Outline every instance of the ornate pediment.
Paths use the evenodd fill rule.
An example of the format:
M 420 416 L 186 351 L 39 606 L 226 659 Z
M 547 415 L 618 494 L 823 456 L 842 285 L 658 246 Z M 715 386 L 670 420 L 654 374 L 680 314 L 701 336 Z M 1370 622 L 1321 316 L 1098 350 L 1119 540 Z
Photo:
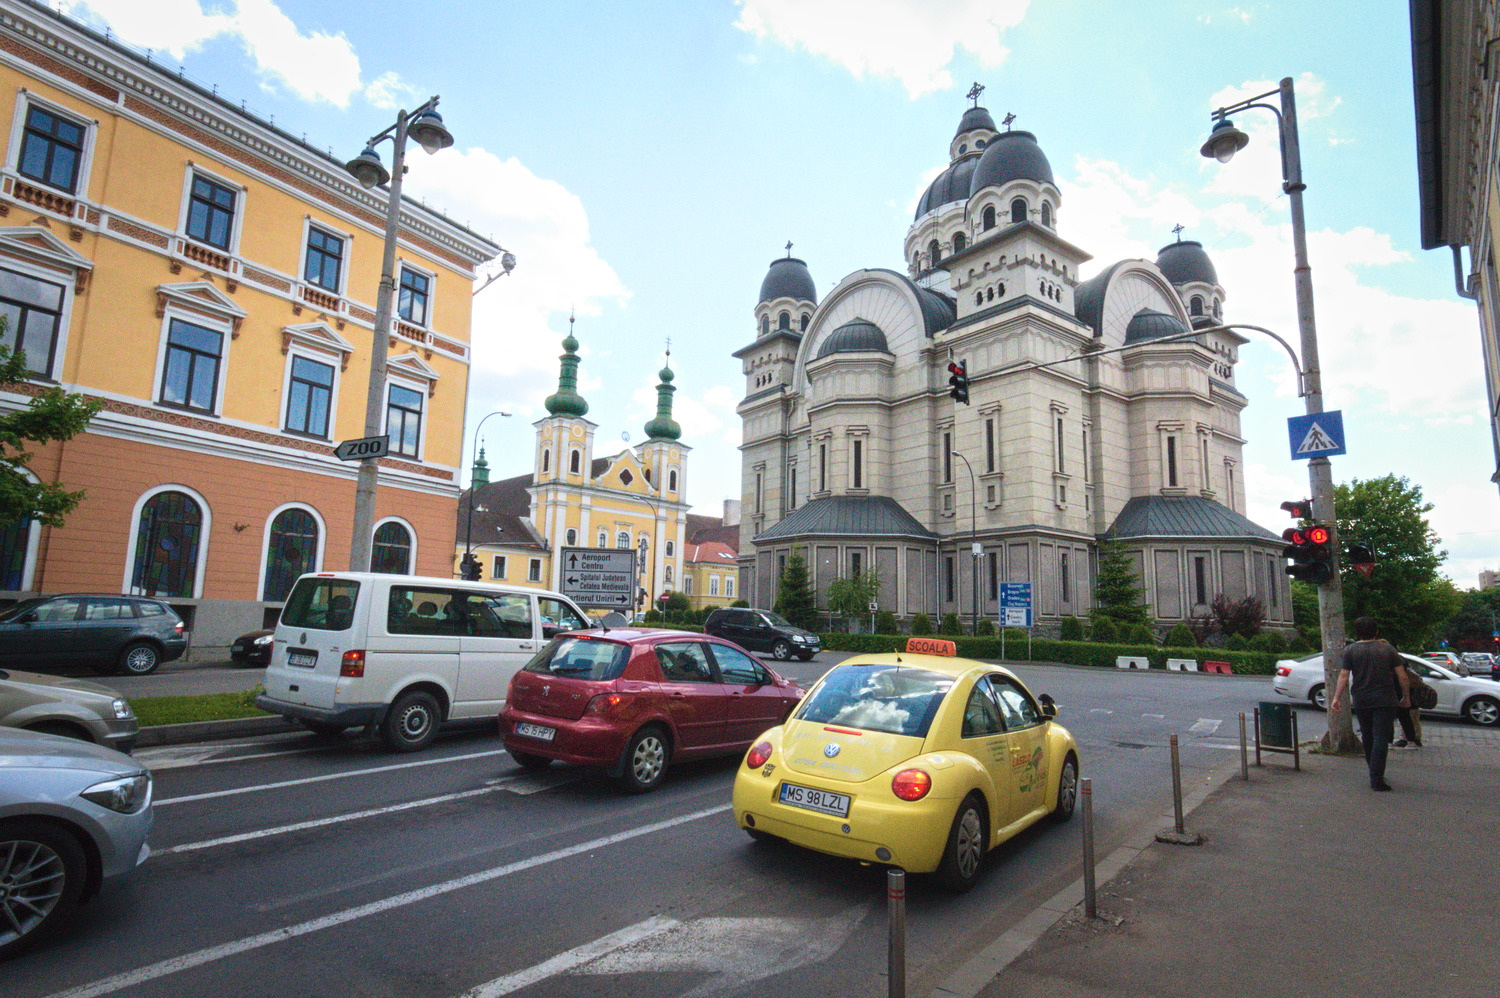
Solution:
M 386 366 L 388 373 L 423 381 L 428 385 L 427 392 L 429 398 L 435 391 L 437 382 L 441 376 L 437 371 L 415 354 L 405 353 L 388 357 Z
M 43 225 L 8 227 L 0 228 L 0 257 L 18 258 L 55 270 L 73 275 L 76 293 L 83 293 L 94 265 L 93 261 L 79 253 Z
M 163 317 L 169 304 L 174 307 L 230 323 L 233 337 L 238 337 L 240 324 L 248 313 L 232 299 L 217 289 L 208 279 L 159 285 L 157 289 L 157 317 Z
M 293 343 L 338 358 L 341 370 L 346 370 L 349 359 L 354 349 L 353 345 L 343 337 L 326 321 L 313 322 L 286 326 L 282 329 L 283 342 L 282 353 L 286 354 Z

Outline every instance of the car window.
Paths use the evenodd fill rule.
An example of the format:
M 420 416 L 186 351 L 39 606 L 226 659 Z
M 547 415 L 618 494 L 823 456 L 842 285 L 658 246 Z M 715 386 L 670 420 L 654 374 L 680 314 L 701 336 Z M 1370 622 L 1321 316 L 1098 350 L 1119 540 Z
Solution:
M 392 585 L 388 601 L 387 631 L 392 634 L 435 636 L 461 636 L 468 633 L 467 594 L 443 588 Z
M 49 622 L 72 621 L 78 619 L 82 608 L 85 601 L 81 598 L 65 597 L 50 600 L 35 607 L 37 622 Z
M 353 613 L 360 587 L 360 582 L 344 579 L 312 577 L 304 577 L 298 580 L 288 598 L 280 618 L 281 623 L 294 627 L 341 631 L 352 627 Z
M 938 708 L 954 681 L 952 677 L 924 670 L 894 665 L 842 665 L 830 670 L 797 711 L 796 719 L 906 736 L 925 737 Z
M 135 615 L 133 604 L 128 601 L 119 599 L 96 599 L 89 600 L 85 608 L 85 619 L 92 620 L 105 620 L 134 619 Z
M 138 616 L 145 617 L 163 615 L 167 614 L 167 608 L 160 604 L 148 601 L 146 602 L 137 602 L 135 605 Z
M 550 638 L 560 632 L 586 629 L 591 626 L 571 605 L 554 597 L 537 597 L 538 614 L 542 621 L 543 637 Z
M 791 623 L 781 616 L 771 611 L 760 611 L 760 616 L 768 623 L 773 626 L 787 628 L 794 627 Z
M 1411 659 L 1405 659 L 1404 663 L 1409 671 L 1413 672 L 1424 678 L 1448 678 L 1427 663 Z
M 669 682 L 707 683 L 717 682 L 702 642 L 660 643 L 654 649 L 664 679 Z
M 563 635 L 550 642 L 524 667 L 524 671 L 587 680 L 608 680 L 618 678 L 623 672 L 630 658 L 630 646 L 613 641 L 581 638 Z
M 998 704 L 1007 730 L 1015 730 L 1040 724 L 1042 720 L 1040 713 L 1033 701 L 1008 678 L 996 675 L 988 676 L 988 682 Z
M 46 600 L 33 598 L 14 603 L 0 610 L 0 623 L 15 621 Z
M 971 691 L 962 720 L 962 737 L 974 737 L 991 735 L 1004 730 L 997 704 L 985 682 L 980 680 Z
M 714 644 L 710 646 L 721 676 L 725 684 L 742 685 L 770 685 L 773 679 L 762 665 L 743 653 L 723 645 Z

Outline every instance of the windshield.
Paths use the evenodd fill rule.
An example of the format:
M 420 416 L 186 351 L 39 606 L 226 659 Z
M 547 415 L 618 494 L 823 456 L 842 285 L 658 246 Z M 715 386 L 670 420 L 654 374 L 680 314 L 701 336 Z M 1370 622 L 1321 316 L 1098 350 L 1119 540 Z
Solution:
M 779 627 L 795 627 L 790 622 L 774 612 L 770 611 L 759 611 L 772 624 Z
M 14 620 L 26 612 L 45 600 L 45 598 L 30 598 L 0 609 L 0 622 L 8 622 Z
M 354 608 L 360 586 L 357 581 L 325 577 L 305 576 L 298 580 L 288 598 L 280 618 L 280 623 L 293 627 L 340 631 L 349 629 L 352 625 Z
M 831 670 L 800 706 L 795 719 L 899 735 L 925 737 L 938 707 L 955 680 L 950 676 L 897 665 L 865 665 L 861 666 L 838 666 Z
M 587 680 L 612 680 L 622 674 L 630 656 L 630 647 L 622 643 L 594 638 L 588 639 L 564 636 L 555 639 L 524 667 L 527 672 Z

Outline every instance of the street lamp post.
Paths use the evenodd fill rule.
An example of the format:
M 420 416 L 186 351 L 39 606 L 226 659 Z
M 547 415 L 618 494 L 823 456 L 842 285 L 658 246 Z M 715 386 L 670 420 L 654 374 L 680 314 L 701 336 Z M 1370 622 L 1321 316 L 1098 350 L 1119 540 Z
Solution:
M 1288 194 L 1294 247 L 1294 279 L 1303 373 L 1303 391 L 1308 415 L 1323 412 L 1323 405 L 1310 266 L 1308 261 L 1302 193 L 1304 189 L 1292 78 L 1283 78 L 1277 89 L 1213 111 L 1212 133 L 1200 150 L 1203 156 L 1226 163 L 1250 141 L 1247 135 L 1235 128 L 1228 115 L 1250 109 L 1271 110 L 1278 118 L 1284 192 Z M 1346 634 L 1338 553 L 1337 520 L 1331 462 L 1326 456 L 1311 458 L 1308 470 L 1314 519 L 1327 525 L 1332 535 L 1333 573 L 1329 581 L 1318 588 L 1326 689 L 1335 689 Z M 1347 704 L 1329 714 L 1325 748 L 1338 752 L 1357 752 Z M 1264 101 L 1278 96 L 1279 106 Z
M 383 420 L 384 382 L 394 294 L 394 276 L 407 137 L 413 138 L 430 154 L 452 145 L 454 141 L 435 109 L 440 99 L 435 95 L 413 112 L 400 111 L 395 124 L 370 139 L 364 151 L 345 166 L 366 190 L 389 182 L 384 235 L 382 270 L 377 294 L 364 434 L 369 437 L 380 435 Z M 368 571 L 371 567 L 372 529 L 378 480 L 378 458 L 372 457 L 360 461 L 354 510 L 350 562 L 350 571 Z M 391 171 L 385 169 L 374 147 L 386 138 L 393 142 Z
M 477 582 L 478 574 L 475 570 L 476 564 L 472 542 L 472 527 L 476 487 L 471 475 L 468 500 L 465 553 L 461 563 L 460 576 Z M 509 417 L 511 413 L 507 411 L 493 411 L 483 416 L 476 427 L 472 453 L 476 459 L 479 452 L 479 435 L 485 422 L 493 416 Z
M 971 543 L 972 567 L 971 578 L 972 600 L 971 635 L 978 637 L 977 626 L 979 614 L 979 565 L 980 553 L 977 535 L 977 483 L 970 463 L 964 455 L 954 449 L 951 454 L 963 461 L 971 479 Z

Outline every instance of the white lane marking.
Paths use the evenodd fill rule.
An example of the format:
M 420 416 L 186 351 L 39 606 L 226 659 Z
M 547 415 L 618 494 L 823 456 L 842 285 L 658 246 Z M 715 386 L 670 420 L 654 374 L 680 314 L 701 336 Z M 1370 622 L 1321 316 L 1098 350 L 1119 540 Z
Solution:
M 301 747 L 275 751 L 265 751 L 233 756 L 219 754 L 227 750 L 252 747 L 252 743 L 219 743 L 207 748 L 201 745 L 137 750 L 131 755 L 153 772 L 219 763 L 236 762 L 301 754 L 307 754 L 327 748 L 326 744 L 319 748 Z
M 413 809 L 494 792 L 507 788 L 496 781 L 494 785 L 368 810 L 226 836 L 219 838 L 154 850 L 152 855 L 158 857 L 227 845 L 249 840 L 325 826 Z
M 674 818 L 657 822 L 408 892 L 267 932 L 199 950 L 95 981 L 73 989 L 52 994 L 46 998 L 92 998 L 161 978 L 171 974 L 312 933 L 487 882 L 557 861 L 729 811 L 733 804 L 724 804 Z
M 1089 713 L 1098 714 L 1112 715 L 1114 711 L 1109 709 L 1093 708 Z
M 377 774 L 411 768 L 435 765 L 505 754 L 502 749 L 435 759 L 430 759 L 310 777 L 172 798 L 155 800 L 154 807 L 160 807 L 169 805 L 308 784 L 333 780 Z
M 1166 715 L 1160 714 L 1153 714 L 1150 713 L 1142 715 L 1144 719 L 1164 720 Z
M 1221 719 L 1198 719 L 1197 722 L 1190 727 L 1189 731 L 1193 733 L 1210 734 L 1215 733 L 1222 723 Z
M 504 789 L 518 795 L 531 795 L 580 780 L 578 770 L 565 769 L 510 777 Z
M 677 920 L 666 917 L 653 917 L 594 941 L 557 955 L 548 960 L 522 971 L 493 980 L 464 993 L 463 998 L 496 998 L 573 969 L 618 949 L 674 928 L 680 924 Z

